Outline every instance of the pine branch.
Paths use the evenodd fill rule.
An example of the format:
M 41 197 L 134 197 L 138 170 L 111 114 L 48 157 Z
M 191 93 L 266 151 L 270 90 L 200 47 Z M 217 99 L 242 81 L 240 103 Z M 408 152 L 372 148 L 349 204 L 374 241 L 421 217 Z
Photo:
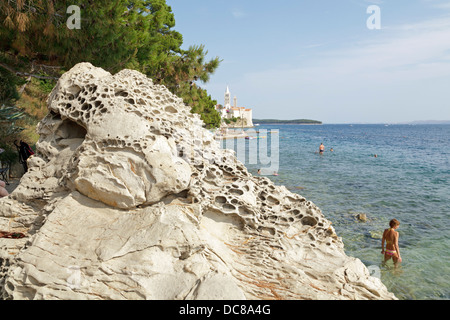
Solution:
M 18 76 L 25 77 L 33 77 L 39 79 L 53 80 L 57 80 L 60 78 L 55 77 L 43 76 L 27 73 L 14 70 L 14 69 L 9 66 L 5 65 L 4 63 L 0 63 L 0 67 L 2 67 L 5 69 Z
M 31 81 L 31 77 L 32 76 L 28 77 L 26 83 L 22 86 L 20 90 L 18 91 L 19 95 L 23 95 L 22 94 L 24 91 L 26 87 L 30 82 Z
M 37 64 L 33 63 L 33 66 L 44 68 L 55 69 L 61 69 L 65 67 L 62 66 L 52 66 L 41 64 Z

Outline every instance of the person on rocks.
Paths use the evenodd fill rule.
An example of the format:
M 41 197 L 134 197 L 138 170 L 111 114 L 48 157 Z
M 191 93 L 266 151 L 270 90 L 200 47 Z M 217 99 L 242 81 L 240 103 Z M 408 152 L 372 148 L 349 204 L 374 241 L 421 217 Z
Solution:
M 0 198 L 1 198 L 5 197 L 9 195 L 8 191 L 5 189 L 6 185 L 6 183 L 4 181 L 0 180 Z

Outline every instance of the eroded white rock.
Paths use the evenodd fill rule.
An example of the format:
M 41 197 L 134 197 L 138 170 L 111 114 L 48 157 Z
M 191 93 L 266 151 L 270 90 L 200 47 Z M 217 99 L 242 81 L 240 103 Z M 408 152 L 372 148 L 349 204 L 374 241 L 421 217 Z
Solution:
M 378 278 L 372 278 L 362 262 L 345 254 L 342 243 L 331 224 L 314 204 L 263 177 L 253 177 L 230 150 L 222 150 L 209 131 L 203 130 L 201 120 L 163 86 L 154 85 L 151 80 L 136 71 L 124 70 L 115 75 L 83 62 L 63 75 L 48 100 L 49 113 L 38 126 L 39 139 L 36 155 L 29 160 L 30 169 L 12 195 L 0 200 L 0 229 L 26 232 L 28 239 L 0 239 L 0 291 L 3 298 L 20 299 L 395 299 Z

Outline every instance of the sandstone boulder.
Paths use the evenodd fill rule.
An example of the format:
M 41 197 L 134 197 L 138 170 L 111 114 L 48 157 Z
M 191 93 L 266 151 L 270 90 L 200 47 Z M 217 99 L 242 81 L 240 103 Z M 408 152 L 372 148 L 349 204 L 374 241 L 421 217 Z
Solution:
M 378 278 L 372 277 L 362 262 L 345 254 L 342 243 L 331 224 L 314 204 L 263 177 L 253 177 L 231 150 L 223 150 L 210 132 L 202 128 L 202 121 L 164 87 L 156 84 L 137 71 L 125 70 L 113 75 L 88 63 L 80 63 L 62 76 L 48 99 L 49 113 L 38 126 L 39 140 L 36 154 L 28 161 L 29 169 L 14 192 L 0 201 L 0 230 L 23 232 L 28 237 L 20 239 L 0 239 L 0 294 L 5 299 L 395 299 Z

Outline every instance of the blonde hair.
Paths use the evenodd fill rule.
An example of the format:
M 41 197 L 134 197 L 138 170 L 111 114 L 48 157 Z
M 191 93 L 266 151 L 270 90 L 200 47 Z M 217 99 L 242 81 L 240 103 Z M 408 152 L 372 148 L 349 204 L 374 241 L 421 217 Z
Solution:
M 390 227 L 392 228 L 396 226 L 399 226 L 400 224 L 400 222 L 398 220 L 394 219 L 392 219 L 389 223 Z

